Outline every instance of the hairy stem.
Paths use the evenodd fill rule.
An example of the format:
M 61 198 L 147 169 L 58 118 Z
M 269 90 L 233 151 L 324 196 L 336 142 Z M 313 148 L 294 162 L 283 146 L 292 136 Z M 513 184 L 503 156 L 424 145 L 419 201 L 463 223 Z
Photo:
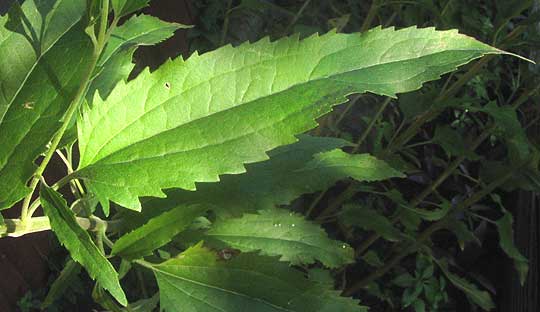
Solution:
M 44 216 L 40 217 L 33 217 L 31 222 L 25 224 L 19 219 L 5 219 L 5 224 L 0 227 L 0 237 L 19 237 L 27 234 L 50 230 L 51 228 L 48 217 Z M 121 223 L 121 220 L 108 221 L 102 220 L 96 217 L 86 218 L 77 217 L 77 222 L 84 230 L 95 231 L 105 228 L 110 232 L 114 232 L 118 230 Z

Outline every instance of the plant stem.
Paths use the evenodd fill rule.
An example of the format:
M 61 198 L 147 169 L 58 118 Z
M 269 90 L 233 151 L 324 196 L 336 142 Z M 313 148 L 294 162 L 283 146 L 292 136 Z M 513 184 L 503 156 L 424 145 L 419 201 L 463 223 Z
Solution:
M 417 237 L 412 244 L 402 249 L 402 251 L 398 253 L 384 266 L 377 269 L 344 292 L 344 296 L 350 296 L 385 274 L 391 270 L 395 266 L 405 257 L 414 252 L 419 244 L 429 239 L 432 234 L 440 229 L 444 228 L 448 221 L 455 217 L 456 214 L 464 210 L 477 202 L 501 185 L 514 174 L 515 170 L 519 169 L 520 165 L 513 170 L 509 170 L 506 174 L 495 180 L 481 190 L 459 204 L 455 207 L 453 212 L 449 214 L 437 222 L 432 224 Z
M 34 192 L 47 166 L 55 152 L 60 142 L 63 135 L 67 129 L 73 116 L 78 109 L 80 103 L 86 92 L 96 66 L 99 57 L 104 47 L 107 35 L 107 30 L 109 6 L 109 0 L 104 0 L 101 11 L 101 18 L 97 46 L 95 46 L 88 66 L 84 74 L 79 87 L 63 118 L 63 123 L 53 138 L 49 148 L 46 153 L 44 158 L 34 174 L 30 184 L 30 191 L 23 201 L 20 220 L 23 226 L 27 225 L 28 221 L 32 216 L 29 212 L 29 206 Z
M 219 46 L 221 46 L 225 43 L 226 37 L 228 33 L 229 21 L 232 3 L 232 0 L 228 0 L 223 24 L 221 37 Z
M 22 220 L 18 219 L 5 219 L 5 225 L 0 228 L 0 237 L 19 237 L 27 234 L 50 230 L 51 228 L 48 217 L 43 216 L 41 217 L 33 217 L 31 223 L 23 224 Z M 96 217 L 86 218 L 77 217 L 77 222 L 84 230 L 95 231 L 102 229 L 106 226 L 108 232 L 114 232 L 118 230 L 121 223 L 121 220 L 108 221 L 102 220 Z
M 292 27 L 294 26 L 309 4 L 310 4 L 311 0 L 305 0 L 302 6 L 299 10 L 286 28 L 284 32 L 284 35 L 287 35 Z
M 357 144 L 353 150 L 352 153 L 356 153 L 365 140 L 380 117 L 383 113 L 390 102 L 391 102 L 392 98 L 388 97 L 383 101 L 383 102 L 376 113 L 371 120 L 369 124 L 365 130 L 362 134 L 357 142 Z
M 379 0 L 373 0 L 369 9 L 368 14 L 364 20 L 362 25 L 360 29 L 360 32 L 364 32 L 368 30 L 372 24 L 373 20 L 377 14 L 380 6 L 379 5 Z

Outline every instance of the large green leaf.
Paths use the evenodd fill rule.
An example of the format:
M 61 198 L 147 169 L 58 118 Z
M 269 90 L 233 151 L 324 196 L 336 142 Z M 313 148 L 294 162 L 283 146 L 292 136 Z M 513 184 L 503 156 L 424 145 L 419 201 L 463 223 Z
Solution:
M 160 304 L 163 311 L 181 311 L 190 312 L 203 311 L 207 312 L 216 311 L 225 312 L 250 311 L 267 312 L 282 311 L 331 312 L 338 311 L 345 312 L 368 311 L 365 307 L 360 306 L 357 301 L 350 298 L 340 297 L 337 292 L 329 289 L 318 283 L 311 282 L 300 272 L 274 258 L 259 256 L 252 254 L 241 254 L 227 261 L 219 260 L 215 253 L 203 247 L 199 244 L 185 251 L 177 257 L 156 265 L 144 264 L 153 270 L 157 279 L 161 298 Z
M 435 79 L 459 66 L 483 55 L 503 52 L 453 31 L 436 31 L 432 28 L 418 29 L 414 27 L 397 31 L 392 28 L 383 29 L 377 28 L 362 34 L 342 34 L 330 33 L 301 40 L 293 36 L 272 43 L 266 38 L 254 44 L 244 44 L 236 48 L 228 46 L 200 56 L 196 54 L 185 61 L 180 58 L 167 63 L 153 73 L 146 70 L 128 84 L 120 83 L 105 101 L 85 110 L 79 122 L 80 167 L 74 177 L 83 178 L 104 204 L 111 200 L 131 209 L 140 209 L 139 196 L 165 196 L 161 189 L 174 187 L 194 190 L 196 182 L 218 181 L 220 174 L 245 172 L 244 164 L 267 159 L 266 151 L 296 141 L 295 134 L 304 132 L 316 126 L 315 119 L 331 110 L 331 106 L 344 102 L 350 93 L 371 92 L 390 96 L 420 88 L 423 82 Z
M 280 260 L 290 262 L 294 264 L 309 264 L 319 261 L 327 267 L 334 268 L 354 262 L 354 250 L 349 246 L 341 242 L 329 239 L 326 233 L 320 226 L 305 220 L 302 216 L 283 209 L 262 210 L 255 214 L 246 214 L 241 218 L 231 218 L 216 222 L 205 235 L 224 242 L 233 248 L 246 252 L 260 250 L 260 254 L 272 256 L 281 256 Z
M 202 215 L 206 209 L 200 205 L 182 205 L 172 210 L 165 212 L 157 217 L 152 219 L 147 223 L 131 232 L 121 237 L 114 245 L 112 249 L 112 254 L 119 255 L 127 259 L 135 259 L 149 254 L 154 250 L 170 242 L 173 237 L 188 227 L 192 223 L 194 219 Z
M 0 209 L 9 207 L 28 193 L 29 189 L 25 186 L 35 169 L 33 161 L 42 151 L 60 125 L 59 121 L 70 102 L 80 82 L 85 63 L 92 50 L 90 41 L 77 24 L 85 10 L 86 0 L 27 0 L 20 6 L 16 3 L 5 16 L 0 17 L 0 177 Z
M 95 280 L 112 294 L 116 300 L 123 305 L 127 305 L 127 300 L 118 280 L 118 274 L 110 263 L 104 256 L 93 242 L 89 234 L 79 226 L 73 213 L 69 208 L 60 194 L 48 187 L 42 187 L 40 191 L 40 200 L 45 213 L 50 221 L 51 227 L 61 244 L 64 245 L 69 252 L 73 260 L 81 264 L 87 271 L 91 278 Z

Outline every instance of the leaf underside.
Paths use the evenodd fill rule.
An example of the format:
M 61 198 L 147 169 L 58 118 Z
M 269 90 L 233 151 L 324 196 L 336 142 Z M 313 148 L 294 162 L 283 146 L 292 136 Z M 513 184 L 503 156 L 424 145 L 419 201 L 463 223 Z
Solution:
M 454 31 L 436 31 L 432 28 L 418 29 L 414 27 L 400 30 L 377 28 L 362 34 L 342 34 L 330 33 L 301 40 L 291 36 L 271 43 L 267 38 L 253 44 L 244 44 L 236 48 L 228 46 L 203 55 L 194 55 L 185 61 L 180 58 L 167 63 L 153 73 L 146 71 L 130 83 L 120 83 L 105 101 L 96 100 L 93 109 L 85 109 L 79 121 L 79 143 L 81 158 L 79 169 L 73 177 L 83 178 L 106 206 L 109 200 L 132 209 L 140 209 L 139 196 L 165 196 L 161 189 L 172 188 L 195 189 L 195 182 L 218 182 L 220 174 L 235 174 L 245 172 L 244 164 L 266 160 L 268 151 L 278 146 L 295 142 L 295 135 L 316 127 L 315 119 L 330 111 L 332 106 L 344 102 L 349 94 L 367 92 L 391 96 L 420 88 L 423 82 L 433 80 L 482 55 L 502 52 Z

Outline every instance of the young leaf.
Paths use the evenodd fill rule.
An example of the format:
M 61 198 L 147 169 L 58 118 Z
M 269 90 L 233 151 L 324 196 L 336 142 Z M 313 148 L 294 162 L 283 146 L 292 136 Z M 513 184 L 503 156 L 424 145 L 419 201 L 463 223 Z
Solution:
M 495 306 L 488 292 L 479 290 L 476 286 L 465 279 L 454 274 L 449 271 L 447 263 L 443 260 L 436 260 L 436 262 L 450 282 L 456 287 L 465 293 L 470 300 L 479 306 L 483 309 L 488 311 L 496 307 Z
M 447 215 L 451 208 L 451 203 L 445 200 L 440 204 L 438 209 L 430 210 L 422 209 L 411 207 L 407 205 L 401 205 L 402 208 L 407 210 L 413 213 L 418 215 L 421 218 L 428 221 L 437 221 L 441 219 Z
M 359 305 L 357 301 L 350 298 L 340 297 L 337 292 L 329 289 L 318 283 L 311 282 L 300 272 L 295 270 L 287 264 L 270 257 L 259 256 L 252 254 L 241 254 L 229 260 L 219 261 L 216 254 L 198 244 L 176 257 L 159 264 L 140 263 L 152 269 L 157 279 L 161 298 L 160 304 L 163 311 L 183 311 L 188 312 L 205 311 L 209 312 L 216 311 L 222 312 L 253 311 L 267 312 L 282 311 L 330 312 L 339 311 L 347 312 L 368 311 L 365 307 Z
M 477 160 L 478 156 L 467 147 L 460 133 L 449 126 L 445 125 L 443 126 L 438 126 L 435 131 L 433 142 L 439 144 L 449 156 L 465 156 L 471 160 Z
M 342 176 L 348 176 L 358 181 L 374 181 L 383 180 L 396 177 L 405 177 L 402 173 L 394 169 L 384 162 L 368 154 L 348 154 L 339 149 L 314 155 L 314 159 L 301 169 L 294 171 L 300 173 L 304 171 L 318 171 L 324 168 L 333 168 L 333 173 L 338 173 L 343 172 Z
M 329 239 L 324 230 L 319 226 L 306 220 L 302 216 L 284 209 L 260 210 L 257 214 L 246 214 L 241 218 L 234 218 L 217 221 L 205 235 L 224 242 L 231 247 L 246 252 L 260 250 L 259 254 L 271 256 L 281 256 L 280 260 L 290 262 L 295 265 L 300 264 L 311 264 L 318 261 L 330 268 L 336 268 L 354 262 L 354 250 L 344 243 Z
M 139 196 L 164 197 L 163 188 L 195 189 L 195 182 L 217 181 L 220 174 L 245 172 L 244 164 L 268 159 L 266 152 L 278 146 L 295 142 L 295 135 L 316 127 L 315 119 L 330 111 L 332 106 L 344 102 L 350 93 L 369 92 L 390 96 L 420 88 L 422 84 L 486 54 L 497 54 L 503 52 L 454 31 L 436 31 L 432 28 L 418 29 L 414 27 L 400 30 L 377 28 L 362 34 L 342 34 L 330 33 L 301 40 L 293 36 L 272 43 L 266 38 L 254 44 L 244 44 L 236 48 L 228 46 L 200 56 L 195 54 L 186 61 L 179 58 L 164 65 L 153 73 L 145 71 L 129 84 L 120 83 L 105 101 L 97 101 L 92 109 L 85 109 L 79 124 L 80 167 L 73 177 L 83 178 L 106 206 L 109 200 L 132 209 L 140 209 Z
M 380 235 L 385 239 L 389 241 L 399 241 L 401 237 L 401 232 L 396 228 L 392 224 L 385 216 L 372 209 L 363 206 L 355 205 L 346 205 L 343 210 L 341 217 L 345 224 L 359 227 L 367 231 L 373 231 Z
M 521 286 L 525 283 L 527 277 L 528 271 L 528 261 L 520 252 L 514 244 L 513 229 L 513 218 L 511 214 L 506 210 L 504 210 L 504 216 L 495 222 L 496 224 L 499 236 L 499 242 L 500 246 L 507 255 L 514 261 L 514 265 L 519 275 Z
M 200 205 L 182 205 L 174 209 L 166 212 L 152 219 L 147 223 L 133 231 L 123 236 L 113 245 L 112 254 L 121 256 L 126 259 L 135 259 L 149 254 L 154 250 L 170 242 L 173 237 L 187 228 L 192 223 L 194 219 L 202 215 L 207 208 Z
M 117 83 L 122 80 L 126 81 L 134 66 L 132 59 L 134 51 L 140 46 L 144 46 L 156 44 L 165 40 L 171 37 L 177 29 L 188 27 L 177 23 L 169 23 L 148 15 L 141 14 L 137 16 L 132 17 L 120 26 L 114 29 L 108 42 L 100 58 L 98 65 L 101 70 L 98 75 L 94 78 L 89 88 L 87 95 L 87 99 L 91 106 L 95 93 L 98 89 L 100 97 L 106 99 Z
M 110 263 L 104 256 L 93 242 L 89 234 L 79 226 L 73 213 L 69 208 L 60 194 L 48 187 L 42 186 L 40 190 L 40 200 L 45 213 L 49 219 L 51 227 L 61 244 L 64 245 L 69 252 L 73 260 L 81 264 L 87 271 L 91 278 L 95 280 L 111 293 L 118 302 L 124 306 L 127 304 L 127 300 L 118 280 L 118 274 Z
M 32 176 L 35 169 L 33 162 L 46 148 L 47 144 L 60 125 L 59 121 L 67 108 L 80 82 L 83 69 L 87 67 L 86 62 L 92 50 L 90 41 L 77 24 L 85 12 L 86 0 L 45 0 L 41 1 L 27 0 L 20 6 L 17 1 L 6 15 L 0 17 L 0 182 L 0 209 L 8 208 L 29 193 L 26 183 Z

